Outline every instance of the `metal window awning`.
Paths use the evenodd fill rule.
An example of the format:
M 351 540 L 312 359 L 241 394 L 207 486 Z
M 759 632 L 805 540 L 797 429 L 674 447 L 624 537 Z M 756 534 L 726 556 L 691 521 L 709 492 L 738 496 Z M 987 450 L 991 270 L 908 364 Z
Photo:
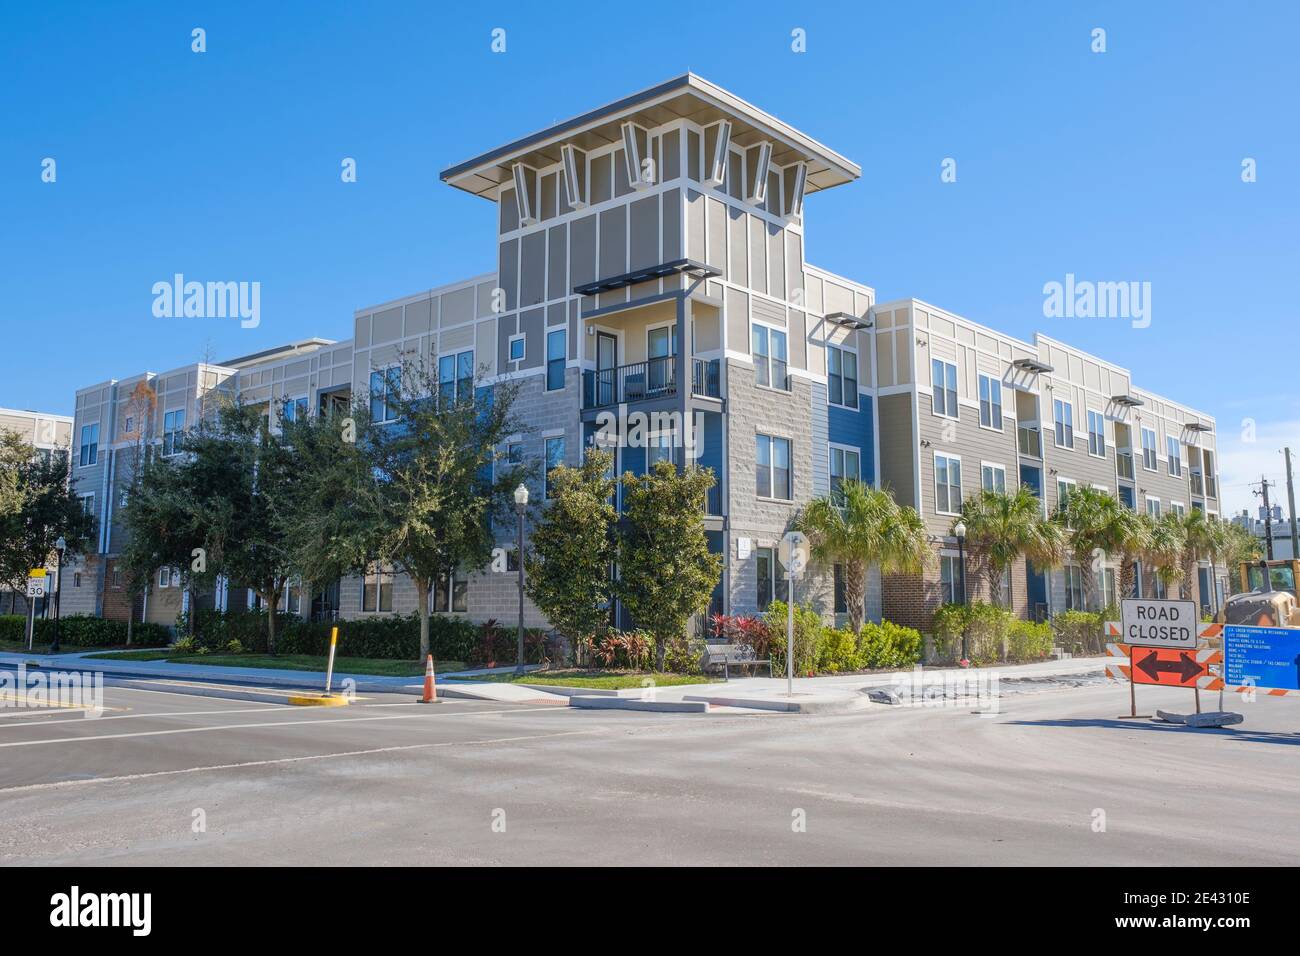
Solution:
M 1199 421 L 1197 422 L 1191 422 L 1183 424 L 1183 428 L 1188 431 L 1204 433 L 1213 431 L 1213 426 Z
M 865 321 L 859 317 L 847 312 L 835 312 L 826 315 L 825 320 L 844 328 L 860 331 L 871 328 L 873 323 Z
M 1116 405 L 1133 408 L 1142 406 L 1145 404 L 1143 400 L 1136 396 L 1131 394 L 1121 394 L 1112 396 L 1111 401 Z
M 1029 358 L 1021 358 L 1014 360 L 1011 364 L 1015 368 L 1037 374 L 1048 374 L 1054 372 L 1054 367 L 1035 359 Z
M 700 279 L 716 277 L 721 275 L 721 270 L 692 259 L 684 258 L 642 269 L 601 279 L 574 287 L 573 292 L 579 295 L 595 295 L 601 292 L 612 291 L 632 285 L 674 275 L 685 274 Z

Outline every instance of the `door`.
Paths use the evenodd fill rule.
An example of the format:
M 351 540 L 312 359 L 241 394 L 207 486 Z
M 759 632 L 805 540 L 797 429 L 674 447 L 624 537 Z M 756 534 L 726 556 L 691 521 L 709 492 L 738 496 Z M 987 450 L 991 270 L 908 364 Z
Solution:
M 618 356 L 618 341 L 616 336 L 607 332 L 597 331 L 597 391 L 596 402 L 599 407 L 614 404 L 616 400 L 615 391 L 615 378 L 617 374 Z
M 675 358 L 677 350 L 676 325 L 650 329 L 647 333 L 647 353 L 648 363 L 647 376 L 650 396 L 666 391 L 675 380 Z

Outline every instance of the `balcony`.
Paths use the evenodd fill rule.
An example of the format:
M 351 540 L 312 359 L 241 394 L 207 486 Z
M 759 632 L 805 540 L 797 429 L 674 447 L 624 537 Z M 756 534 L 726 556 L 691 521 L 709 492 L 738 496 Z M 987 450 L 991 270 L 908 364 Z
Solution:
M 1041 431 L 1037 428 L 1020 425 L 1017 429 L 1018 448 L 1020 454 L 1029 457 L 1042 458 Z
M 1131 452 L 1117 451 L 1116 460 L 1117 474 L 1119 478 L 1130 480 L 1135 480 L 1135 476 L 1134 461 Z
M 1201 473 L 1197 471 L 1190 471 L 1190 484 L 1191 494 L 1195 496 L 1204 496 L 1204 492 L 1205 484 Z
M 677 375 L 677 356 L 669 355 L 621 366 L 597 370 L 586 370 L 583 374 L 583 408 L 592 409 L 673 397 L 678 394 Z M 718 359 L 707 360 L 692 358 L 692 394 L 709 398 L 721 398 L 720 364 Z

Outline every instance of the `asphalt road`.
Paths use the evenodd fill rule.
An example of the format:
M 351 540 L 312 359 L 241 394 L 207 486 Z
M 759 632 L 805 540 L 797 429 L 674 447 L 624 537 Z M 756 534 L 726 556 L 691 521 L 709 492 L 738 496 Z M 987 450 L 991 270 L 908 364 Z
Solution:
M 1237 706 L 1247 722 L 1225 731 L 1198 731 L 1113 719 L 1128 708 L 1125 690 L 1103 683 L 1084 686 L 1042 684 L 1005 695 L 997 717 L 976 717 L 969 707 L 885 707 L 844 715 L 669 715 L 455 701 L 424 707 L 404 697 L 371 697 L 346 708 L 305 709 L 109 686 L 104 716 L 91 721 L 71 711 L 0 710 L 0 862 L 7 864 L 681 864 L 1062 864 L 1296 864 L 1300 857 L 1300 698 L 1265 698 Z M 1191 704 L 1187 691 L 1142 688 L 1139 704 L 1186 710 Z

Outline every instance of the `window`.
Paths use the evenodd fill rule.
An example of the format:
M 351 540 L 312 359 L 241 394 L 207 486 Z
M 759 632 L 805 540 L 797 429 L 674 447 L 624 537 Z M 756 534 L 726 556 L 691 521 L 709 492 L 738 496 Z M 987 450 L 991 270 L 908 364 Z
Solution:
M 987 491 L 1006 492 L 1006 474 L 1004 466 L 988 463 L 981 463 L 981 489 Z
M 164 567 L 159 569 L 158 578 L 158 588 L 169 588 L 172 583 L 172 576 L 170 567 Z
M 652 470 L 655 464 L 662 461 L 673 463 L 674 459 L 674 432 L 670 431 L 653 432 L 648 438 L 646 452 L 646 461 L 647 471 Z
M 178 409 L 164 413 L 163 438 L 162 456 L 166 457 L 179 454 L 182 449 L 182 435 L 185 423 L 185 409 Z
M 1072 404 L 1055 398 L 1053 402 L 1054 413 L 1055 443 L 1058 447 L 1073 448 L 1073 423 Z
M 99 434 L 99 423 L 84 425 L 81 430 L 80 455 L 79 462 L 82 467 L 93 465 L 97 463 L 98 440 Z
M 940 559 L 940 594 L 942 603 L 964 603 L 960 561 L 959 557 L 954 555 L 942 555 Z
M 980 422 L 982 426 L 1002 431 L 1003 426 L 1002 393 L 1002 383 L 993 377 L 981 374 L 979 380 Z
M 1143 465 L 1146 470 L 1157 471 L 1157 438 L 1155 430 L 1143 427 L 1141 431 L 1141 437 L 1143 453 Z
M 842 564 L 833 565 L 833 604 L 835 614 L 848 614 L 848 608 L 845 590 L 844 568 Z
M 120 493 L 119 502 L 119 507 L 123 508 L 127 507 L 129 499 L 129 488 L 123 487 Z
M 523 461 L 523 445 L 519 442 L 512 442 L 507 445 L 506 452 L 506 460 L 512 466 L 520 465 Z
M 112 575 L 112 587 L 115 589 L 121 589 L 123 585 L 123 580 L 121 568 L 114 568 Z
M 1171 512 L 1180 519 L 1184 518 L 1186 513 L 1186 508 L 1184 504 L 1180 502 L 1171 502 L 1170 507 Z
M 838 347 L 827 345 L 828 376 L 828 400 L 830 404 L 855 409 L 859 407 L 858 395 L 857 372 L 858 357 L 856 352 Z
M 1130 510 L 1136 510 L 1135 493 L 1132 486 L 1120 485 L 1118 489 L 1120 502 Z
M 123 434 L 130 434 L 134 432 L 134 418 L 131 416 L 127 416 L 124 421 L 123 428 Z
M 1076 565 L 1066 565 L 1063 570 L 1066 610 L 1087 610 L 1084 606 L 1084 595 L 1081 569 Z
M 440 392 L 444 399 L 457 402 L 469 400 L 473 398 L 474 354 L 472 349 L 452 354 L 442 355 L 439 359 L 439 384 Z
M 523 333 L 513 336 L 509 340 L 509 361 L 518 362 L 524 360 L 526 349 L 526 337 Z
M 1057 492 L 1058 510 L 1064 510 L 1068 505 L 1068 499 L 1077 482 L 1071 479 L 1063 478 L 1058 478 L 1057 483 Z
M 545 439 L 545 473 L 543 477 L 544 497 L 548 499 L 553 497 L 553 490 L 550 485 L 549 476 L 552 470 L 564 464 L 565 458 L 565 439 L 563 435 Z
M 464 575 L 458 572 L 454 572 L 450 575 L 442 575 L 435 584 L 433 599 L 434 603 L 433 610 L 437 613 L 467 613 L 468 580 Z M 448 604 L 448 596 L 450 592 L 450 608 Z
M 1102 608 L 1108 608 L 1119 605 L 1120 600 L 1117 591 L 1117 581 L 1115 568 L 1103 568 L 1098 580 Z
M 560 329 L 547 333 L 546 391 L 562 390 L 565 386 L 566 344 L 566 329 Z
M 1158 519 L 1161 514 L 1161 504 L 1160 499 L 1148 496 L 1145 500 L 1146 506 L 1146 513 L 1150 516 Z
M 81 588 L 81 572 L 74 572 L 73 579 L 73 588 Z
M 756 383 L 761 386 L 785 390 L 789 389 L 787 370 L 787 337 L 785 332 L 755 324 L 752 329 L 752 348 L 755 367 Z
M 755 552 L 756 582 L 756 605 L 758 612 L 766 611 L 773 600 L 786 601 L 788 592 L 788 582 L 785 577 L 785 570 L 780 564 L 776 551 L 771 548 L 757 548 Z
M 1178 437 L 1170 435 L 1167 438 L 1168 470 L 1171 477 L 1181 477 L 1182 471 L 1182 452 L 1181 443 Z
M 80 496 L 80 501 L 82 513 L 88 515 L 93 515 L 95 511 L 95 497 L 94 493 L 89 493 Z
M 286 593 L 285 606 L 287 613 L 297 616 L 301 614 L 301 582 L 296 580 L 286 584 Z
M 941 454 L 935 454 L 935 492 L 937 512 L 945 514 L 956 514 L 960 512 L 962 500 L 961 481 L 961 463 L 958 457 Z
M 1154 595 L 1157 600 L 1162 600 L 1166 599 L 1167 593 L 1167 586 L 1164 580 L 1157 574 L 1153 575 L 1153 585 Z
M 957 381 L 957 368 L 955 364 L 938 359 L 932 359 L 933 414 L 954 418 L 958 418 Z
M 792 492 L 790 456 L 791 446 L 790 440 L 759 434 L 756 438 L 756 492 L 758 497 L 792 500 Z
M 304 419 L 308 414 L 308 400 L 306 396 L 302 396 L 291 400 L 285 404 L 282 416 L 283 421 L 291 422 Z
M 373 421 L 380 423 L 396 420 L 396 410 L 392 406 L 392 400 L 399 396 L 400 370 L 396 365 L 385 369 L 372 371 L 370 375 L 370 414 Z
M 388 612 L 393 610 L 393 577 L 391 569 L 373 562 L 367 570 L 363 581 L 362 612 Z
M 845 446 L 831 445 L 829 458 L 830 470 L 830 485 L 832 492 L 837 491 L 845 480 L 861 480 L 860 467 L 860 453 L 858 449 Z
M 1088 448 L 1089 454 L 1098 457 L 1105 457 L 1106 449 L 1104 423 L 1104 416 L 1099 411 L 1087 410 L 1088 436 Z

